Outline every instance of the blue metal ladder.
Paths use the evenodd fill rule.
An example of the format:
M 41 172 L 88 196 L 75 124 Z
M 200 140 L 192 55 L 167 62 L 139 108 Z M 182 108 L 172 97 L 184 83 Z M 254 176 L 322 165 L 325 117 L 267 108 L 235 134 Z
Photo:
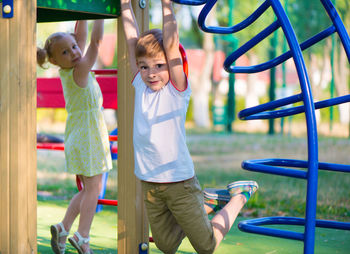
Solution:
M 334 33 L 338 34 L 350 62 L 350 38 L 335 8 L 330 0 L 320 0 L 323 6 L 332 22 L 331 26 L 300 44 L 299 43 L 288 17 L 279 0 L 266 0 L 246 19 L 231 27 L 220 27 L 206 26 L 205 21 L 207 16 L 218 0 L 172 0 L 176 3 L 190 5 L 204 5 L 198 17 L 198 25 L 204 32 L 223 34 L 229 34 L 238 32 L 249 26 L 261 16 L 270 6 L 277 17 L 275 21 L 227 57 L 224 63 L 225 71 L 232 73 L 257 73 L 274 67 L 291 58 L 294 62 L 300 83 L 301 93 L 246 109 L 239 112 L 239 118 L 243 120 L 264 119 L 270 119 L 305 113 L 308 147 L 308 160 L 280 159 L 273 158 L 269 159 L 247 160 L 242 162 L 242 168 L 247 170 L 296 178 L 303 179 L 307 182 L 306 205 L 305 218 L 289 217 L 270 217 L 247 220 L 239 223 L 239 229 L 246 232 L 302 241 L 304 245 L 304 254 L 314 254 L 315 240 L 315 227 L 350 230 L 350 223 L 316 219 L 318 170 L 324 170 L 350 173 L 350 165 L 319 162 L 318 155 L 318 138 L 315 114 L 314 110 L 349 102 L 350 95 L 333 98 L 314 103 L 309 80 L 303 56 L 301 52 Z M 232 65 L 237 59 L 279 28 L 282 29 L 289 46 L 289 51 L 264 63 L 252 66 L 236 66 Z M 304 226 L 304 233 L 265 227 L 263 225 L 295 225 Z M 296 106 L 285 109 L 276 109 L 297 102 L 302 102 L 303 106 Z

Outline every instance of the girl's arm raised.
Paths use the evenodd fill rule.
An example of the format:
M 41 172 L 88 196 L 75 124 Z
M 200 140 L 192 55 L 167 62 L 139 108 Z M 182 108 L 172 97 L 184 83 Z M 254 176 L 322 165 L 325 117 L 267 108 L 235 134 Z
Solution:
M 74 33 L 75 33 L 77 43 L 81 51 L 84 52 L 86 44 L 87 36 L 88 33 L 87 22 L 86 20 L 80 20 L 76 22 L 75 29 Z
M 185 90 L 187 86 L 187 80 L 183 68 L 181 54 L 179 50 L 179 37 L 177 29 L 177 25 L 175 17 L 173 11 L 172 4 L 171 0 L 162 0 L 163 25 L 163 44 L 168 64 L 169 68 L 170 79 L 177 89 L 181 91 Z
M 84 87 L 88 84 L 87 83 L 88 74 L 91 70 L 93 66 L 96 61 L 98 54 L 98 49 L 103 36 L 104 26 L 104 20 L 96 20 L 93 25 L 90 42 L 86 53 L 79 63 L 78 63 L 74 69 L 73 76 L 75 81 L 79 86 Z
M 136 42 L 137 42 L 139 35 L 139 30 L 137 22 L 131 5 L 131 1 L 129 0 L 121 0 L 121 11 L 122 9 L 121 15 L 123 24 L 124 32 L 127 44 L 129 59 L 130 67 L 132 71 L 133 75 L 135 75 L 136 74 L 138 70 L 136 62 L 135 51 Z

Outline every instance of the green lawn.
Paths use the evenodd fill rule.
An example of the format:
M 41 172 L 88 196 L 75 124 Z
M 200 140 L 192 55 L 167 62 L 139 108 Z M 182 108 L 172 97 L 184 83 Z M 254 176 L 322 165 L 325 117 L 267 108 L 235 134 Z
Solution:
M 303 246 L 301 242 L 245 233 L 238 230 L 237 223 L 244 218 L 240 217 L 235 223 L 233 227 L 220 246 L 216 253 L 221 254 L 230 254 L 234 253 L 247 254 L 260 253 L 271 254 L 275 253 L 290 254 L 302 253 Z M 117 253 L 117 208 L 113 207 L 106 207 L 95 216 L 91 231 L 91 245 L 95 253 Z M 49 225 L 56 223 L 63 217 L 68 201 L 38 201 L 38 253 L 52 253 L 50 245 L 50 240 Z M 350 231 L 345 231 L 325 229 L 317 229 L 315 254 L 348 254 L 350 249 Z M 188 254 L 196 253 L 185 238 L 179 249 L 178 253 Z M 156 249 L 154 244 L 150 242 L 150 253 L 162 253 Z M 74 249 L 67 243 L 67 253 L 75 253 Z M 300 231 L 300 227 L 292 227 L 288 230 Z M 73 230 L 77 228 L 76 222 L 72 228 Z
M 263 134 L 227 134 L 201 133 L 190 131 L 187 138 L 190 152 L 194 161 L 197 175 L 202 187 L 225 187 L 229 182 L 246 179 L 255 179 L 261 187 L 244 208 L 235 224 L 220 246 L 216 253 L 221 254 L 231 253 L 250 254 L 256 253 L 275 254 L 292 254 L 303 253 L 303 243 L 296 241 L 245 233 L 238 230 L 237 225 L 238 221 L 250 218 L 273 216 L 287 216 L 304 217 L 305 209 L 305 196 L 306 184 L 304 180 L 246 171 L 240 168 L 241 160 L 265 158 L 285 158 L 306 159 L 307 149 L 305 138 L 300 138 L 276 135 L 270 136 Z M 62 172 L 64 167 L 64 157 L 62 152 L 52 151 L 38 151 L 38 253 L 51 253 L 50 244 L 49 225 L 56 223 L 61 220 L 70 199 L 76 190 L 74 177 Z M 350 222 L 350 175 L 346 173 L 319 171 L 317 218 Z M 117 253 L 117 208 L 107 207 L 95 217 L 91 232 L 91 244 L 96 253 Z M 317 229 L 315 254 L 350 254 L 350 231 L 346 231 L 326 229 Z M 350 139 L 319 137 L 319 155 L 320 161 L 344 164 L 350 164 L 349 148 L 350 144 Z M 117 199 L 117 169 L 110 172 L 108 182 L 106 198 Z M 177 253 L 195 253 L 186 239 Z M 151 253 L 160 253 L 151 242 Z M 300 231 L 302 227 L 292 227 L 291 230 Z M 67 253 L 74 253 L 68 244 Z M 74 224 L 72 232 L 77 228 Z

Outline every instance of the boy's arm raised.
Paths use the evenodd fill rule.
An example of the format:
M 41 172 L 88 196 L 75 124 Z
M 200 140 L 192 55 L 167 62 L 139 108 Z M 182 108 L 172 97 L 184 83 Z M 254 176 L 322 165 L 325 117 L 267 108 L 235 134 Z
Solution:
M 183 68 L 181 54 L 179 50 L 179 37 L 177 29 L 177 25 L 175 17 L 173 11 L 172 4 L 171 0 L 162 0 L 163 25 L 163 44 L 167 59 L 169 68 L 170 78 L 175 87 L 181 91 L 185 90 L 187 86 L 187 80 Z
M 135 48 L 139 35 L 139 30 L 137 22 L 131 5 L 131 0 L 121 0 L 121 11 L 122 9 L 121 15 L 123 24 L 124 32 L 127 44 L 129 59 L 130 67 L 132 71 L 133 75 L 135 75 L 138 71 L 135 54 Z

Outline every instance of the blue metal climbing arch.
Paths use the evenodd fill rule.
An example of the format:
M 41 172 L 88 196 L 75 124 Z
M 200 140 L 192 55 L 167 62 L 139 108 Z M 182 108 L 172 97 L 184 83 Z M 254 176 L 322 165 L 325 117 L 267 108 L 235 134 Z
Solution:
M 323 162 L 319 162 L 318 153 L 318 138 L 315 114 L 315 110 L 343 103 L 350 102 L 350 95 L 333 98 L 314 103 L 309 80 L 303 56 L 302 51 L 310 47 L 334 33 L 337 33 L 350 62 L 350 38 L 335 8 L 330 0 L 319 0 L 323 6 L 332 22 L 331 26 L 305 41 L 299 44 L 292 26 L 279 0 L 266 0 L 247 18 L 241 22 L 231 27 L 218 27 L 206 26 L 205 21 L 207 16 L 218 0 L 172 0 L 176 3 L 190 5 L 204 5 L 198 17 L 198 25 L 203 31 L 211 33 L 226 34 L 234 33 L 242 30 L 250 25 L 260 17 L 270 6 L 278 19 L 263 30 L 228 56 L 224 63 L 225 71 L 232 73 L 257 73 L 275 67 L 290 58 L 294 61 L 300 84 L 300 94 L 291 96 L 242 110 L 239 114 L 239 118 L 243 120 L 280 118 L 281 117 L 304 113 L 306 121 L 308 148 L 308 160 L 280 159 L 275 158 L 243 161 L 241 167 L 247 170 L 296 178 L 304 179 L 307 185 L 305 218 L 287 217 L 270 217 L 247 220 L 239 223 L 239 229 L 246 232 L 302 241 L 304 245 L 304 254 L 314 254 L 315 240 L 315 227 L 350 230 L 350 223 L 322 220 L 316 220 L 318 170 L 324 170 L 350 173 L 350 165 L 345 165 Z M 289 46 L 289 51 L 264 63 L 252 66 L 234 66 L 233 63 L 240 57 L 279 28 L 281 28 Z M 293 225 L 304 226 L 304 233 L 265 227 L 265 225 Z M 296 106 L 285 109 L 277 109 L 280 107 L 291 104 L 302 101 L 303 106 Z

